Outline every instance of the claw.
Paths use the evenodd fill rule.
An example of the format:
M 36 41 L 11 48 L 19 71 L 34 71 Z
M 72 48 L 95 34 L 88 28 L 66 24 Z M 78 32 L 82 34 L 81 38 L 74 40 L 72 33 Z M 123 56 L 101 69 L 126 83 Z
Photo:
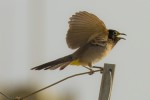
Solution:
M 103 67 L 92 66 L 94 67 L 92 68 L 96 68 L 100 69 L 100 73 L 103 73 Z
M 103 68 L 100 68 L 100 72 L 102 75 L 103 71 Z
M 89 75 L 95 74 L 94 73 L 94 71 L 92 69 L 88 69 L 90 70 Z

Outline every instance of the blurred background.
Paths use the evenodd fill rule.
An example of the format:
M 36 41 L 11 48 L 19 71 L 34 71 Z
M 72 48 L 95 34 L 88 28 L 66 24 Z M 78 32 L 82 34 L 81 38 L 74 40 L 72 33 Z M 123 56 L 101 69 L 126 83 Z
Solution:
M 94 14 L 104 21 L 108 29 L 115 29 L 128 35 L 126 41 L 120 41 L 117 45 L 107 57 L 95 65 L 102 66 L 106 63 L 116 64 L 115 76 L 112 95 L 110 100 L 150 100 L 150 65 L 149 61 L 150 53 L 150 38 L 150 0 L 114 0 L 110 1 L 106 0 L 47 0 L 0 0 L 0 91 L 12 97 L 23 96 L 34 91 L 57 81 L 65 77 L 73 74 L 88 71 L 84 68 L 80 67 L 68 66 L 65 70 L 61 71 L 57 70 L 51 71 L 34 71 L 29 69 L 43 63 L 47 62 L 74 52 L 74 50 L 68 49 L 65 39 L 66 34 L 69 26 L 68 25 L 69 18 L 76 12 L 81 11 L 86 11 L 90 12 Z M 86 75 L 74 78 L 66 81 L 53 87 L 43 91 L 27 99 L 28 100 L 96 100 L 98 99 L 101 76 L 99 73 L 94 73 L 96 74 L 90 76 Z M 0 95 L 0 100 L 5 100 L 1 95 Z

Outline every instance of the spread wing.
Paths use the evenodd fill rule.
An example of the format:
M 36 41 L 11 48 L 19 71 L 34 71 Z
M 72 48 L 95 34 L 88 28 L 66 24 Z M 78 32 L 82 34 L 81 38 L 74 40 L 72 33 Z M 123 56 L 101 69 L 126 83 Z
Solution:
M 102 20 L 101 20 L 96 16 L 93 14 L 89 13 L 85 11 L 81 11 L 83 12 L 79 12 L 74 15 L 70 18 L 69 24 L 69 28 L 66 38 L 67 43 L 69 48 L 74 49 L 78 48 L 86 44 L 92 40 L 96 37 L 98 36 L 100 40 L 98 41 L 107 41 L 108 37 L 108 30 L 107 30 L 105 25 Z

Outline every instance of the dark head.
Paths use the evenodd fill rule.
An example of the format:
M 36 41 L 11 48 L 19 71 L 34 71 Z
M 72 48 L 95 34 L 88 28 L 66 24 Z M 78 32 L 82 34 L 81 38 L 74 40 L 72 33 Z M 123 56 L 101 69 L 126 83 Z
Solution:
M 120 40 L 122 39 L 127 40 L 125 38 L 121 37 L 118 36 L 123 35 L 127 35 L 123 33 L 121 33 L 115 30 L 109 29 L 108 32 L 109 30 L 109 34 L 108 38 L 111 39 L 116 43 Z

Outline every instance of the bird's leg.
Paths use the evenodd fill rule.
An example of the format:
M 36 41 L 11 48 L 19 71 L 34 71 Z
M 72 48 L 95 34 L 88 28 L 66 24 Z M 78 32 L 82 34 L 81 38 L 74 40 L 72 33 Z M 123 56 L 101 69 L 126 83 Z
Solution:
M 103 67 L 93 66 L 93 68 L 97 68 L 100 69 L 100 72 L 103 73 Z
M 95 72 L 90 68 L 85 66 L 82 66 L 85 68 L 89 70 L 90 70 L 89 75 L 91 75 Z

